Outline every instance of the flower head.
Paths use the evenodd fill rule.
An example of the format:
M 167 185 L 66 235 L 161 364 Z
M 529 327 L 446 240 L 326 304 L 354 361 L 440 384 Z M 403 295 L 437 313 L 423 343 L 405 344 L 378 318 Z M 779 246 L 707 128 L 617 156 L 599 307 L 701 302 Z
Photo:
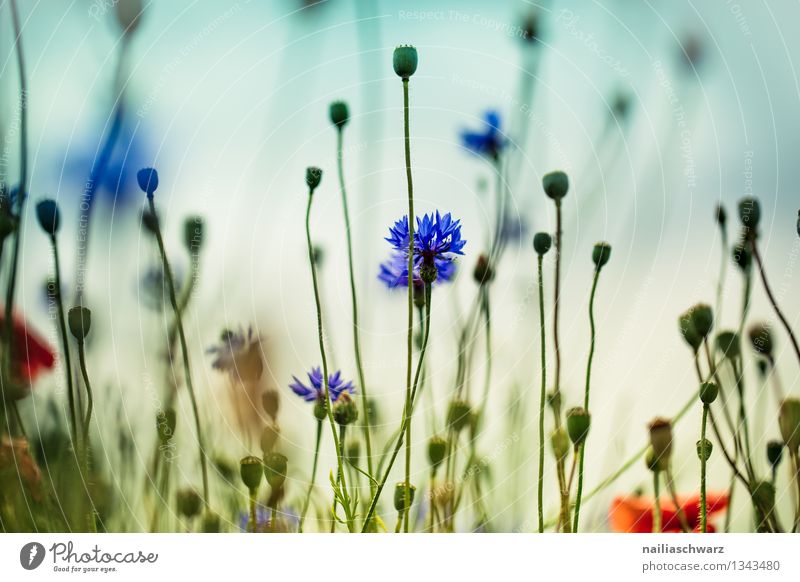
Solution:
M 609 520 L 611 528 L 614 532 L 629 533 L 651 533 L 653 529 L 653 523 L 652 516 L 654 503 L 653 499 L 641 496 L 630 496 L 628 497 L 618 497 L 613 500 L 609 512 Z M 700 500 L 699 495 L 695 494 L 687 497 L 678 496 L 678 501 L 685 516 L 691 531 L 700 532 Z M 671 500 L 662 499 L 659 503 L 662 515 L 662 533 L 677 533 L 682 531 L 679 517 Z M 728 494 L 708 492 L 707 497 L 707 512 L 710 519 L 713 515 L 723 511 L 728 507 Z M 715 529 L 709 523 L 707 531 L 711 532 Z
M 148 198 L 153 198 L 154 193 L 158 187 L 159 183 L 159 179 L 157 171 L 153 168 L 142 168 L 137 173 L 137 179 L 140 189 L 146 193 Z
M 294 382 L 289 386 L 293 392 L 308 402 L 321 401 L 324 397 L 323 375 L 320 367 L 314 367 L 307 375 L 310 383 L 306 385 L 295 376 L 293 376 Z M 352 382 L 346 382 L 342 379 L 340 370 L 329 375 L 328 382 L 328 388 L 331 401 L 336 402 L 343 393 L 354 394 L 355 388 Z
M 207 353 L 215 355 L 212 364 L 212 368 L 237 376 L 244 381 L 255 381 L 259 379 L 263 370 L 263 364 L 261 356 L 261 338 L 253 332 L 252 327 L 248 327 L 247 333 L 242 330 L 236 332 L 229 330 L 223 330 L 218 344 L 207 349 Z
M 381 264 L 378 279 L 390 289 L 408 287 L 408 262 L 406 254 L 395 252 L 389 259 Z M 441 260 L 436 260 L 435 265 L 437 269 L 437 274 L 436 283 L 443 283 L 452 281 L 456 272 L 456 262 Z M 422 287 L 424 283 L 421 276 L 419 267 L 415 265 L 412 284 L 416 287 Z
M 500 117 L 498 111 L 490 110 L 483 115 L 484 127 L 479 131 L 465 130 L 461 132 L 461 140 L 464 147 L 468 150 L 474 153 L 492 160 L 496 160 L 508 142 L 500 128 Z

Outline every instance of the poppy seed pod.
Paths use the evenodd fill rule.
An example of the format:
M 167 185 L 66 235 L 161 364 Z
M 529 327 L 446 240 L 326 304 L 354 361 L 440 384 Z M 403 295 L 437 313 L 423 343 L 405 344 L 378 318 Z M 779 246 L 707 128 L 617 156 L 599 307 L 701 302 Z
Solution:
M 176 503 L 179 515 L 190 519 L 196 517 L 200 512 L 202 505 L 202 500 L 199 494 L 193 489 L 187 488 L 179 490 L 176 494 Z
M 69 328 L 72 335 L 80 342 L 84 341 L 90 330 L 91 326 L 91 312 L 87 307 L 77 306 L 70 309 L 67 316 Z
M 737 333 L 732 331 L 727 330 L 719 333 L 716 338 L 716 347 L 718 351 L 722 353 L 724 358 L 735 359 L 741 355 L 741 351 L 739 337 Z
M 189 216 L 184 222 L 184 244 L 186 249 L 191 253 L 199 252 L 203 243 L 205 226 L 203 218 L 199 216 Z
M 691 310 L 689 310 L 679 316 L 679 329 L 684 339 L 694 352 L 697 352 L 702 344 L 702 338 L 696 330 L 692 321 Z
M 662 470 L 667 468 L 671 456 L 672 446 L 672 426 L 669 420 L 662 418 L 655 418 L 649 425 L 650 443 L 654 457 L 654 462 L 658 463 Z
M 560 428 L 553 431 L 550 438 L 552 450 L 555 458 L 558 461 L 564 460 L 569 455 L 570 443 L 569 437 L 564 429 Z
M 760 220 L 760 205 L 758 200 L 753 197 L 745 197 L 739 201 L 738 206 L 739 217 L 743 227 L 747 230 L 748 238 L 752 232 L 754 234 Z
M 329 116 L 332 123 L 339 129 L 343 128 L 349 122 L 349 111 L 347 103 L 340 101 L 331 102 L 329 109 Z
M 700 399 L 704 404 L 709 405 L 715 401 L 718 395 L 719 390 L 717 385 L 712 382 L 705 382 L 700 385 L 699 394 Z
M 202 522 L 202 531 L 205 533 L 220 533 L 221 529 L 221 521 L 219 515 L 209 511 L 205 511 Z
M 43 231 L 52 236 L 58 232 L 60 225 L 60 213 L 58 205 L 56 201 L 52 199 L 44 199 L 37 203 L 36 208 L 36 214 L 38 222 Z
M 332 412 L 335 422 L 341 426 L 346 426 L 355 422 L 358 418 L 358 409 L 356 404 L 349 394 L 345 392 L 340 395 L 335 403 L 334 403 Z
M 260 445 L 262 452 L 265 456 L 273 450 L 274 446 L 278 439 L 280 434 L 279 428 L 274 422 L 268 422 L 262 431 L 260 439 Z
M 607 242 L 601 242 L 594 245 L 592 256 L 592 260 L 595 266 L 598 271 L 607 263 L 610 257 L 611 247 Z
M 542 180 L 543 189 L 548 197 L 558 202 L 567 194 L 569 187 L 569 180 L 567 174 L 562 171 L 555 171 L 545 175 Z
M 768 481 L 760 481 L 754 485 L 751 495 L 756 506 L 762 511 L 766 513 L 770 513 L 774 510 L 775 500 L 775 487 Z
M 250 492 L 254 492 L 258 490 L 262 479 L 263 471 L 263 466 L 260 459 L 254 456 L 247 456 L 240 461 L 240 475 L 243 482 Z
M 415 47 L 408 45 L 404 45 L 396 47 L 393 54 L 393 66 L 395 73 L 403 79 L 407 79 L 415 73 L 418 65 L 418 54 Z
M 468 402 L 460 400 L 452 400 L 448 408 L 447 419 L 448 428 L 449 427 L 458 433 L 469 424 L 471 415 L 471 407 Z
M 779 414 L 779 425 L 782 438 L 790 452 L 797 452 L 800 448 L 800 399 L 794 398 L 787 398 L 781 403 Z
M 713 451 L 713 446 L 712 442 L 707 439 L 701 439 L 696 442 L 696 446 L 698 458 L 702 461 L 707 461 L 710 457 Z
M 400 482 L 395 485 L 394 500 L 394 509 L 400 513 L 405 511 L 406 507 L 405 503 L 406 491 L 405 482 Z M 415 486 L 410 484 L 409 487 L 409 494 L 410 504 L 413 504 L 416 488 Z
M 284 483 L 286 477 L 288 458 L 282 454 L 273 452 L 264 456 L 264 472 L 268 483 L 273 490 L 279 489 Z
M 432 436 L 428 442 L 428 458 L 430 463 L 434 470 L 438 468 L 445 458 L 447 446 L 447 441 L 443 437 L 437 436 Z
M 700 303 L 696 305 L 690 310 L 692 323 L 696 331 L 702 338 L 706 338 L 710 333 L 713 328 L 714 321 L 712 308 L 709 305 Z
M 159 179 L 157 171 L 153 168 L 142 168 L 137 173 L 137 181 L 141 190 L 145 192 L 148 198 L 152 199 L 155 192 L 159 184 Z
M 589 432 L 591 419 L 589 412 L 581 407 L 576 407 L 569 409 L 566 413 L 566 420 L 567 430 L 570 440 L 575 447 L 581 446 L 585 440 Z
M 491 267 L 488 258 L 485 254 L 481 254 L 478 258 L 473 275 L 475 280 L 480 286 L 490 282 L 494 279 L 494 271 Z
M 541 232 L 535 235 L 533 239 L 533 246 L 536 253 L 540 256 L 544 256 L 548 252 L 552 245 L 552 238 L 549 233 Z
M 163 446 L 168 444 L 172 439 L 174 437 L 176 425 L 176 412 L 173 408 L 159 411 L 156 416 L 156 424 L 159 440 Z
M 784 443 L 776 440 L 772 440 L 767 443 L 766 450 L 767 459 L 773 469 L 775 469 L 781 464 L 783 453 Z
M 767 357 L 771 356 L 773 352 L 773 344 L 770 325 L 763 323 L 756 323 L 751 326 L 748 331 L 748 335 L 754 350 L 758 353 Z
M 307 167 L 305 178 L 306 183 L 312 192 L 318 187 L 321 181 L 322 171 L 319 167 Z

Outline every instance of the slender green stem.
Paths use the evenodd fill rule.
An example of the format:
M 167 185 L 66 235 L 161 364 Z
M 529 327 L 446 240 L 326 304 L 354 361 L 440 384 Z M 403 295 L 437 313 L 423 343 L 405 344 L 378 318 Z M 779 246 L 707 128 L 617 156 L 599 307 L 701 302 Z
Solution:
M 701 529 L 702 533 L 707 533 L 707 500 L 706 477 L 707 473 L 706 444 L 706 436 L 707 420 L 709 408 L 709 404 L 704 404 L 703 407 L 701 427 L 701 481 L 700 485 L 701 493 Z
M 654 501 L 652 510 L 653 516 L 653 533 L 661 533 L 662 527 L 662 515 L 660 501 L 660 471 L 656 470 L 653 473 Z
M 562 242 L 562 218 L 561 203 L 557 199 L 556 204 L 555 262 L 554 300 L 553 317 L 553 330 L 555 359 L 554 394 L 557 402 L 560 392 L 560 383 L 561 361 L 559 332 L 560 290 L 560 273 Z M 556 428 L 561 427 L 560 409 L 556 413 Z
M 257 526 L 256 504 L 257 490 L 255 489 L 249 489 L 249 514 L 248 531 L 252 533 L 256 532 Z
M 727 229 L 725 225 L 721 223 L 720 227 L 721 239 L 721 263 L 716 294 L 716 302 L 714 310 L 715 319 L 718 321 L 722 321 L 723 292 L 724 288 L 729 257 L 728 244 Z
M 188 347 L 183 324 L 181 310 L 177 300 L 173 275 L 166 252 L 162 234 L 156 211 L 153 196 L 148 196 L 149 208 L 153 218 L 154 228 L 168 288 L 169 296 L 176 320 L 183 359 L 184 375 L 191 403 L 196 429 L 203 484 L 203 501 L 207 511 L 210 503 L 209 492 L 207 460 L 198 405 L 192 379 Z
M 60 337 L 62 346 L 70 416 L 70 427 L 74 446 L 78 453 L 80 448 L 79 437 L 78 425 L 81 414 L 76 408 L 71 359 L 71 355 L 68 342 L 66 323 L 66 318 L 61 291 L 61 285 L 60 264 L 58 247 L 55 235 L 50 235 L 50 241 L 54 259 L 55 283 L 56 289 L 54 295 L 57 306 L 59 322 Z
M 538 525 L 539 533 L 544 533 L 543 485 L 544 481 L 545 436 L 544 429 L 545 421 L 546 383 L 546 351 L 543 275 L 542 263 L 543 259 L 542 255 L 538 255 L 538 285 L 540 328 L 541 362 L 541 381 L 539 411 L 539 454 L 538 477 Z
M 303 531 L 303 527 L 309 506 L 311 497 L 315 483 L 318 461 L 322 431 L 322 421 L 318 419 L 316 434 L 314 456 L 312 466 L 311 478 L 301 514 L 298 530 L 301 534 Z
M 355 360 L 359 380 L 363 414 L 363 431 L 365 443 L 367 460 L 367 472 L 369 476 L 373 477 L 373 460 L 372 455 L 370 417 L 368 407 L 367 389 L 361 354 L 360 336 L 357 295 L 355 280 L 351 230 L 347 196 L 344 177 L 343 162 L 343 127 L 338 127 L 337 134 L 337 165 L 340 189 L 345 225 L 352 307 L 353 321 L 353 336 Z M 374 483 L 370 478 L 370 492 L 374 494 Z
M 365 517 L 362 533 L 366 533 L 377 506 L 378 501 L 388 479 L 390 472 L 402 446 L 404 440 L 405 428 L 406 422 L 410 421 L 410 415 L 404 412 L 403 417 L 397 439 L 393 451 L 371 501 L 369 508 Z M 411 398 L 411 404 L 412 408 L 415 401 L 421 373 L 424 366 L 424 360 L 427 348 L 430 330 L 431 314 L 431 284 L 425 284 L 425 332 L 415 374 Z
M 414 243 L 414 225 L 415 215 L 414 211 L 413 188 L 410 147 L 409 98 L 409 78 L 402 78 L 403 87 L 404 111 L 404 132 L 405 158 L 408 198 L 408 227 L 409 235 L 408 258 L 408 292 L 407 349 L 406 398 L 404 412 L 406 450 L 405 492 L 404 516 L 405 530 L 408 533 L 408 515 L 411 503 L 410 491 L 410 469 L 412 398 L 412 364 L 413 342 L 413 325 Z
M 310 188 L 308 199 L 305 222 L 308 256 L 311 271 L 316 309 L 318 337 L 323 370 L 323 380 L 325 408 L 333 436 L 337 460 L 338 480 L 341 484 L 340 488 L 344 502 L 344 507 L 348 529 L 352 532 L 354 524 L 347 492 L 346 479 L 344 473 L 343 458 L 332 410 L 330 398 L 328 367 L 325 346 L 321 304 L 317 272 L 310 230 L 310 218 L 314 188 Z
M 682 529 L 684 533 L 689 533 L 692 531 L 689 527 L 687 519 L 678 499 L 674 484 L 674 480 L 670 468 L 668 467 L 665 473 L 667 489 L 674 506 Z
M 591 292 L 589 306 L 589 315 L 591 336 L 586 375 L 584 403 L 584 408 L 588 413 L 589 407 L 591 372 L 596 340 L 596 330 L 594 316 L 594 302 L 596 290 L 601 269 L 596 267 Z M 584 465 L 587 436 L 581 447 L 580 456 L 577 488 L 574 514 L 573 533 L 578 533 L 579 519 L 584 478 Z
M 83 436 L 84 446 L 88 447 L 90 423 L 93 411 L 93 391 L 92 391 L 89 379 L 85 356 L 85 344 L 83 340 L 79 340 L 78 345 L 79 363 L 83 379 L 87 393 L 87 408 L 84 420 L 83 421 Z

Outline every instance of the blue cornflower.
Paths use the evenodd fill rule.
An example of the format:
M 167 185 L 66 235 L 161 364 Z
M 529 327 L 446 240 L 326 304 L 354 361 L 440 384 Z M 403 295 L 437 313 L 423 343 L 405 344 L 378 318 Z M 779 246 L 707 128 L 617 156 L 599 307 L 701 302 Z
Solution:
M 483 131 L 478 132 L 466 130 L 461 132 L 461 139 L 464 147 L 474 153 L 483 156 L 492 160 L 497 160 L 502 149 L 507 145 L 507 141 L 500 128 L 500 117 L 497 111 L 491 110 L 484 113 L 484 126 Z
M 321 401 L 324 397 L 323 375 L 320 367 L 314 367 L 307 375 L 309 379 L 309 385 L 304 385 L 296 376 L 292 376 L 294 381 L 290 386 L 293 392 L 308 402 L 317 401 Z M 355 388 L 352 382 L 346 382 L 342 379 L 340 370 L 328 376 L 328 388 L 331 400 L 334 402 L 344 393 L 354 394 Z
M 461 238 L 461 225 L 459 220 L 453 220 L 450 213 L 442 215 L 437 211 L 433 214 L 426 214 L 421 218 L 417 217 L 414 235 L 413 255 L 414 271 L 412 281 L 421 280 L 422 267 L 436 267 L 436 279 L 450 280 L 454 273 L 453 262 L 457 255 L 464 255 L 462 250 L 467 241 Z M 385 238 L 393 247 L 393 253 L 389 261 L 382 264 L 379 278 L 391 287 L 408 284 L 408 266 L 401 263 L 408 261 L 409 232 L 408 216 L 404 216 L 389 229 L 389 237 Z

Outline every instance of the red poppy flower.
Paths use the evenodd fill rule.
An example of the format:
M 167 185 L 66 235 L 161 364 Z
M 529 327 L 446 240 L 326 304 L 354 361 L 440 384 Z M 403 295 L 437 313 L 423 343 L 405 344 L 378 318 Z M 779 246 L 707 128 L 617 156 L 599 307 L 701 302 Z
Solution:
M 55 362 L 54 351 L 43 338 L 30 327 L 24 319 L 15 315 L 13 325 L 11 367 L 10 373 L 14 382 L 25 385 L 31 384 L 43 372 L 52 368 Z M 5 326 L 4 316 L 0 312 L 0 335 Z
M 614 532 L 629 533 L 651 533 L 653 529 L 653 499 L 642 496 L 616 497 L 612 502 L 609 512 L 609 520 L 611 528 Z M 698 493 L 691 496 L 678 496 L 678 501 L 692 531 L 700 532 L 700 497 Z M 660 504 L 662 515 L 662 532 L 669 533 L 678 533 L 682 531 L 679 517 L 671 500 L 662 498 Z M 713 515 L 723 511 L 728 507 L 728 494 L 708 492 L 707 496 L 708 520 L 710 521 Z M 709 522 L 707 529 L 708 533 L 715 531 Z

